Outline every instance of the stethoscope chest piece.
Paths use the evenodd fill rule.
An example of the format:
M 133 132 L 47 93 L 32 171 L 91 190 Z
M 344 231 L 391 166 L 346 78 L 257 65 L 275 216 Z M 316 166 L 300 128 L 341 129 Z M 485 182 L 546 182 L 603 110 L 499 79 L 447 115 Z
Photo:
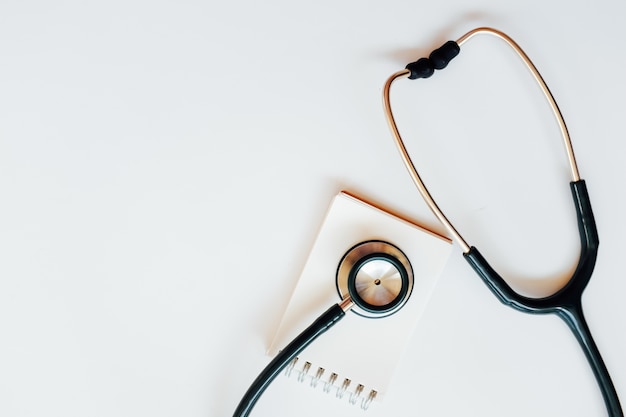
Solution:
M 388 316 L 396 312 L 403 307 L 411 295 L 414 277 L 410 262 L 404 253 L 394 245 L 383 241 L 373 240 L 360 243 L 350 249 L 343 257 L 338 266 L 336 279 L 337 289 L 341 298 L 344 299 L 349 296 L 355 304 L 352 310 L 359 315 L 370 318 L 378 318 Z

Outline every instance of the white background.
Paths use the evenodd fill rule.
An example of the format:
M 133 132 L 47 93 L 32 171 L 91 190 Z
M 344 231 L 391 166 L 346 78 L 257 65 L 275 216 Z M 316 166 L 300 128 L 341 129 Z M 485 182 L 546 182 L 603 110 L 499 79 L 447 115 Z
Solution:
M 3 1 L 0 5 L 0 416 L 230 416 L 249 383 L 269 360 L 264 356 L 331 198 L 343 188 L 399 212 L 444 233 L 415 190 L 398 156 L 382 113 L 381 90 L 388 75 L 476 26 L 490 25 L 509 33 L 533 58 L 561 106 L 572 135 L 582 177 L 587 180 L 601 240 L 597 268 L 582 300 L 588 320 L 623 403 L 626 399 L 624 232 L 624 116 L 626 112 L 622 31 L 626 7 L 621 1 L 347 1 L 296 2 L 283 0 L 223 2 L 177 1 Z M 449 68 L 427 81 L 399 81 L 392 93 L 400 127 L 431 191 L 467 240 L 481 251 L 515 288 L 534 295 L 546 295 L 562 284 L 577 260 L 579 246 L 566 161 L 556 125 L 540 92 L 517 58 L 498 40 L 481 36 L 470 41 Z M 252 416 L 391 416 L 606 416 L 595 380 L 574 338 L 556 317 L 523 315 L 500 304 L 468 266 L 456 245 L 431 302 L 412 339 L 387 398 L 366 413 L 282 377 L 265 393 Z

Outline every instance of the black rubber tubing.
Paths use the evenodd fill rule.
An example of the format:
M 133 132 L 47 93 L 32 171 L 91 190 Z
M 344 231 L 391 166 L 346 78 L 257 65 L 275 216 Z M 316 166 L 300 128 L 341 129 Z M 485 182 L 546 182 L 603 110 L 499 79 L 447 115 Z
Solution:
M 335 304 L 320 316 L 282 350 L 276 356 L 264 369 L 253 382 L 243 397 L 233 415 L 233 417 L 247 417 L 262 394 L 269 385 L 284 368 L 305 348 L 318 337 L 340 320 L 346 314 L 338 304 Z
M 598 250 L 599 240 L 587 189 L 584 180 L 569 183 L 571 190 L 576 210 L 581 246 L 581 252 L 578 264 L 574 273 L 568 283 L 561 289 L 554 294 L 543 298 L 532 298 L 523 296 L 515 292 L 489 264 L 476 248 L 472 246 L 470 251 L 463 255 L 483 281 L 502 303 L 520 311 L 533 314 L 543 314 L 554 313 L 564 320 L 575 336 L 584 352 L 596 378 L 610 417 L 624 417 L 617 393 L 603 360 L 584 317 L 581 302 L 582 293 L 589 281 L 594 268 Z

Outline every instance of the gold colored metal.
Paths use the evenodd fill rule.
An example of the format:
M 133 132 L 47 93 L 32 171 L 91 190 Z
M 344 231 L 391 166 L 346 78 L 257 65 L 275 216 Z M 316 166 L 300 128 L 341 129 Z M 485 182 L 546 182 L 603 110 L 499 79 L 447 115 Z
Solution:
M 439 208 L 421 179 L 410 157 L 399 132 L 392 111 L 390 101 L 390 89 L 393 82 L 400 78 L 409 77 L 410 71 L 406 69 L 395 73 L 386 80 L 383 92 L 383 101 L 386 118 L 404 163 L 420 193 L 431 210 L 460 246 L 464 253 L 469 252 L 470 247 Z M 559 126 L 565 147 L 570 167 L 572 181 L 579 181 L 580 177 L 569 133 L 562 114 L 550 90 L 539 72 L 528 56 L 514 40 L 504 33 L 495 29 L 486 27 L 481 27 L 468 32 L 456 41 L 459 46 L 461 46 L 475 36 L 479 34 L 489 34 L 504 40 L 520 57 L 539 85 L 550 106 Z
M 497 37 L 505 41 L 520 57 L 539 85 L 550 106 L 559 126 L 567 154 L 571 172 L 572 181 L 579 181 L 580 177 L 569 133 L 563 116 L 554 97 L 543 78 L 531 60 L 521 48 L 514 40 L 504 33 L 495 29 L 487 27 L 483 27 L 472 30 L 457 40 L 457 44 L 460 46 L 476 35 L 481 34 L 489 34 Z
M 346 311 L 351 308 L 353 312 L 364 317 L 375 318 L 385 317 L 401 309 L 408 300 L 412 292 L 414 284 L 413 270 L 410 261 L 400 249 L 390 243 L 378 240 L 372 240 L 359 243 L 350 249 L 342 258 L 337 269 L 336 280 L 337 289 L 342 301 L 339 305 Z M 366 257 L 376 255 L 386 255 L 390 256 L 400 263 L 406 272 L 406 292 L 403 292 L 401 275 L 397 267 L 389 260 L 380 260 L 393 268 L 370 270 L 374 276 L 367 277 L 364 273 L 361 277 L 358 273 L 351 279 L 352 272 L 358 272 L 374 261 L 374 256 L 361 266 L 359 271 L 353 271 L 356 265 Z M 352 295 L 381 308 L 381 311 L 369 311 L 353 301 L 349 287 L 353 278 L 357 293 Z M 397 291 L 391 298 L 387 298 L 387 288 L 394 291 L 394 283 L 400 285 L 396 287 Z M 385 281 L 385 285 L 377 285 L 372 282 L 379 277 L 381 281 Z M 372 295 L 367 287 L 376 287 L 373 291 L 378 297 Z M 397 276 L 393 274 L 388 276 L 384 273 L 398 271 Z M 403 297 L 396 304 L 395 300 L 400 297 Z M 345 303 L 349 303 L 346 308 L 342 307 Z M 379 276 L 373 272 L 384 274 Z M 364 287 L 363 284 L 371 284 Z
M 347 296 L 339 303 L 340 309 L 341 307 L 343 311 L 346 312 L 351 309 L 354 305 L 354 303 L 350 297 L 351 296 Z
M 470 247 L 446 217 L 437 204 L 426 187 L 414 165 L 406 148 L 400 134 L 391 109 L 390 98 L 390 89 L 392 84 L 397 78 L 408 77 L 411 71 L 403 70 L 392 75 L 385 84 L 383 93 L 385 113 L 390 128 L 402 158 L 417 188 L 431 210 L 461 247 L 462 251 L 465 253 L 469 252 Z

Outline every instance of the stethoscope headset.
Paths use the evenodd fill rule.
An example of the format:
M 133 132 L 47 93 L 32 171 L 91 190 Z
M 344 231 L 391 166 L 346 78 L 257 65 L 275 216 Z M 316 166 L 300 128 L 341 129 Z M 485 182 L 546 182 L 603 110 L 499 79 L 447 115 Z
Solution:
M 618 396 L 607 369 L 584 318 L 581 299 L 582 294 L 590 279 L 595 265 L 599 241 L 585 181 L 580 178 L 570 138 L 564 119 L 552 94 L 537 69 L 522 49 L 508 35 L 491 28 L 477 28 L 467 33 L 456 41 L 449 41 L 428 56 L 407 65 L 405 69 L 392 75 L 385 84 L 383 93 L 385 114 L 400 154 L 417 188 L 431 210 L 462 249 L 464 257 L 493 293 L 502 303 L 522 312 L 534 314 L 554 314 L 563 319 L 576 337 L 590 364 L 603 396 L 610 417 L 624 417 Z M 516 52 L 530 71 L 548 101 L 558 123 L 567 153 L 571 174 L 570 187 L 574 201 L 581 244 L 581 249 L 578 263 L 569 281 L 559 290 L 547 297 L 535 298 L 524 296 L 515 292 L 490 265 L 475 247 L 469 245 L 442 212 L 424 184 L 413 163 L 401 137 L 393 116 L 390 101 L 390 86 L 400 78 L 418 79 L 431 77 L 435 71 L 443 69 L 459 54 L 461 46 L 478 34 L 488 34 L 500 38 Z M 251 385 L 236 409 L 234 417 L 247 416 L 271 381 L 308 345 L 342 318 L 349 309 L 364 317 L 375 318 L 384 317 L 397 311 L 408 301 L 413 285 L 413 275 L 410 263 L 402 251 L 388 242 L 371 241 L 359 244 L 352 248 L 341 258 L 336 275 L 336 285 L 341 301 L 331 307 L 281 351 L 276 356 Z

